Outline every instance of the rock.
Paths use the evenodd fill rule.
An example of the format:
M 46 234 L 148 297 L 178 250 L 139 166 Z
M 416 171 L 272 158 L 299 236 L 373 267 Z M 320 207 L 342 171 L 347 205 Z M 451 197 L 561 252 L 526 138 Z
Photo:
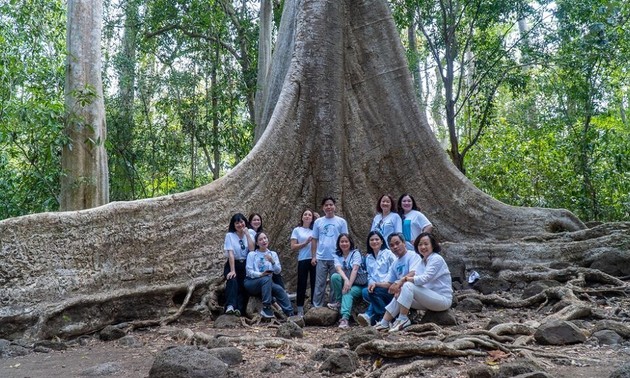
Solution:
M 464 258 L 451 256 L 445 253 L 443 257 L 448 267 L 451 274 L 451 278 L 454 288 L 457 284 L 458 289 L 465 288 L 467 284 L 466 273 L 466 265 L 463 259 Z
M 221 377 L 225 376 L 228 370 L 228 365 L 209 353 L 206 348 L 191 346 L 176 346 L 162 351 L 156 356 L 149 373 L 149 378 L 192 378 Z
M 332 349 L 326 348 L 322 348 L 318 350 L 311 356 L 311 360 L 318 361 L 324 361 L 328 359 L 334 352 Z
M 453 311 L 449 309 L 449 310 L 437 312 L 427 310 L 422 318 L 421 317 L 420 323 L 434 323 L 438 325 L 448 326 L 457 325 L 457 319 Z
M 34 352 L 41 353 L 49 353 L 53 351 L 52 349 L 46 347 L 40 346 L 35 346 L 33 349 Z
M 303 332 L 302 328 L 298 326 L 295 322 L 289 320 L 288 322 L 281 324 L 278 328 L 275 336 L 287 339 L 298 338 L 303 338 Z
M 320 372 L 328 371 L 334 374 L 346 374 L 353 373 L 359 368 L 359 358 L 356 352 L 345 349 L 341 349 L 337 350 L 334 350 L 332 354 L 323 362 L 319 369 Z
M 621 277 L 630 275 L 630 250 L 610 250 L 600 254 L 600 258 L 596 258 L 590 266 L 590 268 L 600 270 L 605 273 L 615 276 Z
M 464 299 L 460 301 L 456 307 L 456 309 L 465 312 L 481 312 L 483 309 L 483 303 L 479 300 L 475 298 L 464 298 Z
M 124 330 L 116 326 L 113 326 L 109 325 L 99 332 L 99 339 L 103 341 L 109 341 L 119 339 L 125 336 L 126 334 Z
M 292 316 L 287 319 L 287 321 L 293 322 L 301 328 L 305 327 L 306 324 L 305 323 L 303 317 L 299 316 Z
M 507 291 L 511 288 L 511 284 L 507 281 L 503 279 L 486 276 L 482 277 L 471 286 L 478 291 L 485 295 L 491 294 L 497 292 L 502 292 Z
M 597 339 L 599 345 L 616 345 L 622 343 L 623 339 L 620 335 L 615 332 L 611 330 L 601 330 L 601 331 L 594 332 L 592 336 Z
M 625 363 L 617 368 L 610 374 L 609 378 L 630 378 L 630 362 L 626 363 Z
M 467 373 L 468 378 L 492 378 L 496 377 L 497 373 L 496 369 L 494 369 L 488 366 L 480 365 L 482 366 L 476 366 L 468 370 Z
M 223 362 L 231 366 L 240 364 L 243 360 L 242 352 L 238 348 L 234 347 L 222 347 L 209 350 L 209 354 L 214 356 Z
M 304 321 L 306 325 L 311 326 L 331 326 L 335 325 L 339 317 L 338 311 L 332 310 L 326 307 L 321 307 L 317 308 L 311 308 L 304 316 Z
M 41 340 L 34 343 L 34 348 L 41 347 L 47 348 L 53 350 L 59 351 L 67 349 L 67 345 L 65 343 L 61 342 L 54 341 L 48 340 Z
M 539 368 L 528 362 L 516 361 L 503 364 L 500 367 L 496 378 L 509 378 L 514 376 L 536 372 Z
M 338 341 L 348 344 L 351 350 L 355 350 L 360 344 L 376 339 L 382 339 L 382 335 L 372 327 L 364 327 L 360 328 L 353 328 L 339 337 Z
M 79 374 L 82 376 L 88 376 L 93 377 L 114 375 L 120 373 L 123 369 L 122 365 L 114 362 L 109 362 L 91 367 L 84 370 Z
M 554 378 L 554 377 L 547 373 L 542 371 L 535 371 L 533 372 L 532 372 L 520 374 L 509 378 Z M 507 375 L 506 378 L 508 378 Z
M 136 338 L 134 336 L 128 335 L 119 339 L 117 342 L 120 345 L 133 348 L 139 348 L 144 346 L 144 344 Z
M 240 317 L 233 315 L 224 315 L 219 316 L 214 322 L 214 328 L 222 329 L 241 328 L 242 324 Z
M 538 294 L 542 292 L 546 289 L 553 287 L 556 287 L 562 285 L 560 282 L 553 280 L 541 280 L 537 281 L 534 281 L 528 284 L 524 290 L 522 296 L 522 300 Z
M 284 368 L 280 362 L 276 360 L 272 360 L 268 362 L 267 362 L 260 371 L 263 373 L 277 374 L 281 373 Z
M 548 345 L 563 345 L 579 343 L 586 341 L 586 337 L 582 331 L 576 326 L 572 322 L 556 320 L 541 325 L 534 334 L 534 338 L 539 344 Z

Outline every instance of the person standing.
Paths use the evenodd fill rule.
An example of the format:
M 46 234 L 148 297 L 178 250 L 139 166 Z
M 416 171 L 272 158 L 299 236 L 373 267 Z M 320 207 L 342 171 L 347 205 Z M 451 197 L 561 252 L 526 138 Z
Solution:
M 310 284 L 310 291 L 311 305 L 313 302 L 316 274 L 316 267 L 311 264 L 312 257 L 311 252 L 311 244 L 313 231 L 314 213 L 312 210 L 307 208 L 302 213 L 298 226 L 293 229 L 290 239 L 291 243 L 291 250 L 298 253 L 296 302 L 297 308 L 297 315 L 301 317 L 304 315 L 304 306 L 306 294 L 307 280 Z
M 433 227 L 431 223 L 424 214 L 420 212 L 415 200 L 410 194 L 404 193 L 399 198 L 397 207 L 402 220 L 402 231 L 406 239 L 407 249 L 412 250 L 415 248 L 413 246 L 416 239 L 420 233 L 425 232 L 431 233 L 433 231 Z
M 393 199 L 393 197 L 387 194 L 383 194 L 378 200 L 376 206 L 376 211 L 377 213 L 373 219 L 371 227 L 371 231 L 376 231 L 380 232 L 384 239 L 388 240 L 389 235 L 396 232 L 402 232 L 402 221 L 400 216 L 397 212 L 396 204 Z
M 367 241 L 367 249 L 366 266 L 368 274 L 368 286 L 362 289 L 362 297 L 369 305 L 365 313 L 358 314 L 357 319 L 358 323 L 363 326 L 370 326 L 373 322 L 377 322 L 381 320 L 385 312 L 385 306 L 393 299 L 393 295 L 388 292 L 390 284 L 387 280 L 390 269 L 397 259 L 396 255 L 387 248 L 383 236 L 377 231 L 372 231 L 368 234 Z
M 236 213 L 231 218 L 226 236 L 224 242 L 224 251 L 227 258 L 224 268 L 224 276 L 226 283 L 225 295 L 226 297 L 225 314 L 240 316 L 241 313 L 245 313 L 247 299 L 247 295 L 244 289 L 244 281 L 246 274 L 245 264 L 249 251 L 254 250 L 254 243 L 253 239 L 248 231 L 248 226 L 247 221 L 244 215 L 240 213 Z
M 328 277 L 336 272 L 334 265 L 336 246 L 337 239 L 341 233 L 349 233 L 346 220 L 339 216 L 335 215 L 336 207 L 336 202 L 334 198 L 330 197 L 325 197 L 321 203 L 325 216 L 319 218 L 314 222 L 311 246 L 311 264 L 316 267 L 316 275 L 314 295 L 312 301 L 314 307 L 323 307 Z

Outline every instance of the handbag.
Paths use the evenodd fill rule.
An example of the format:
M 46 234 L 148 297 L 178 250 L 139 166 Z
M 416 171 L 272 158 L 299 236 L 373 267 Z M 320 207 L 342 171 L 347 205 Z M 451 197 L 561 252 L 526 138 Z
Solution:
M 365 264 L 365 258 L 366 257 L 362 256 L 360 265 L 355 278 L 353 285 L 366 286 L 368 282 L 368 276 Z M 352 272 L 352 266 L 346 268 L 344 263 L 343 271 L 349 279 Z M 353 254 L 359 251 L 358 250 L 354 250 Z

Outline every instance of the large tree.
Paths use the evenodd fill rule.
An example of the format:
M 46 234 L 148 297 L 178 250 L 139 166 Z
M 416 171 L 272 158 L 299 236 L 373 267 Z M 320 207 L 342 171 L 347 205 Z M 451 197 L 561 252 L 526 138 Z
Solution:
M 69 0 L 67 15 L 67 56 L 65 93 L 66 121 L 65 132 L 68 140 L 62 151 L 62 164 L 60 206 L 60 210 L 79 210 L 99 206 L 109 202 L 109 184 L 107 155 L 105 147 L 106 129 L 104 104 L 101 73 L 101 34 L 103 14 L 102 0 Z
M 269 80 L 273 83 L 281 78 L 281 89 L 266 91 L 266 109 L 270 109 L 267 128 L 253 150 L 231 173 L 210 184 L 189 192 L 148 200 L 110 204 L 90 211 L 41 214 L 0 221 L 2 260 L 0 264 L 1 290 L 0 337 L 30 337 L 69 336 L 92 331 L 109 323 L 162 314 L 189 289 L 220 275 L 225 258 L 221 246 L 232 213 L 255 210 L 264 214 L 272 242 L 282 257 L 288 281 L 294 279 L 294 255 L 289 255 L 288 238 L 304 207 L 316 205 L 324 196 L 333 195 L 339 200 L 339 212 L 347 219 L 353 234 L 361 241 L 368 230 L 376 198 L 383 193 L 412 192 L 434 224 L 442 239 L 448 241 L 446 252 L 463 257 L 473 267 L 490 269 L 512 260 L 521 262 L 530 255 L 533 260 L 569 259 L 585 265 L 597 253 L 585 254 L 591 244 L 583 224 L 568 211 L 511 207 L 494 200 L 475 188 L 452 164 L 435 139 L 416 103 L 413 85 L 399 37 L 388 8 L 384 0 L 293 1 L 284 14 L 277 45 L 287 50 L 275 55 Z M 628 239 L 602 229 L 595 244 L 617 248 Z M 559 233 L 565 237 L 557 242 L 541 243 Z M 573 240 L 569 253 L 565 245 Z

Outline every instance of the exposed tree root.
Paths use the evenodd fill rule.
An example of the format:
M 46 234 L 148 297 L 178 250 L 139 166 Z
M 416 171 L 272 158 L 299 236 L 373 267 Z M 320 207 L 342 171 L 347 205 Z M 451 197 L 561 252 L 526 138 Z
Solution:
M 395 378 L 413 376 L 420 376 L 425 369 L 432 368 L 438 365 L 441 362 L 435 358 L 430 360 L 417 360 L 405 365 L 391 364 L 385 365 L 367 375 L 366 378 Z
M 436 355 L 453 357 L 468 356 L 484 356 L 485 353 L 474 350 L 461 350 L 440 341 L 432 340 L 426 340 L 419 342 L 410 341 L 404 342 L 391 342 L 383 340 L 372 340 L 358 346 L 356 350 L 359 355 L 364 355 L 377 354 L 384 357 L 393 358 L 399 358 L 410 357 L 420 355 Z M 462 346 L 457 345 L 458 348 Z
M 499 272 L 499 278 L 512 282 L 529 282 L 543 280 L 555 280 L 561 282 L 569 282 L 573 280 L 586 281 L 594 283 L 608 284 L 623 287 L 627 285 L 623 280 L 605 273 L 599 270 L 581 267 L 569 267 L 564 269 L 550 269 L 548 268 L 543 271 L 517 271 L 507 270 Z

